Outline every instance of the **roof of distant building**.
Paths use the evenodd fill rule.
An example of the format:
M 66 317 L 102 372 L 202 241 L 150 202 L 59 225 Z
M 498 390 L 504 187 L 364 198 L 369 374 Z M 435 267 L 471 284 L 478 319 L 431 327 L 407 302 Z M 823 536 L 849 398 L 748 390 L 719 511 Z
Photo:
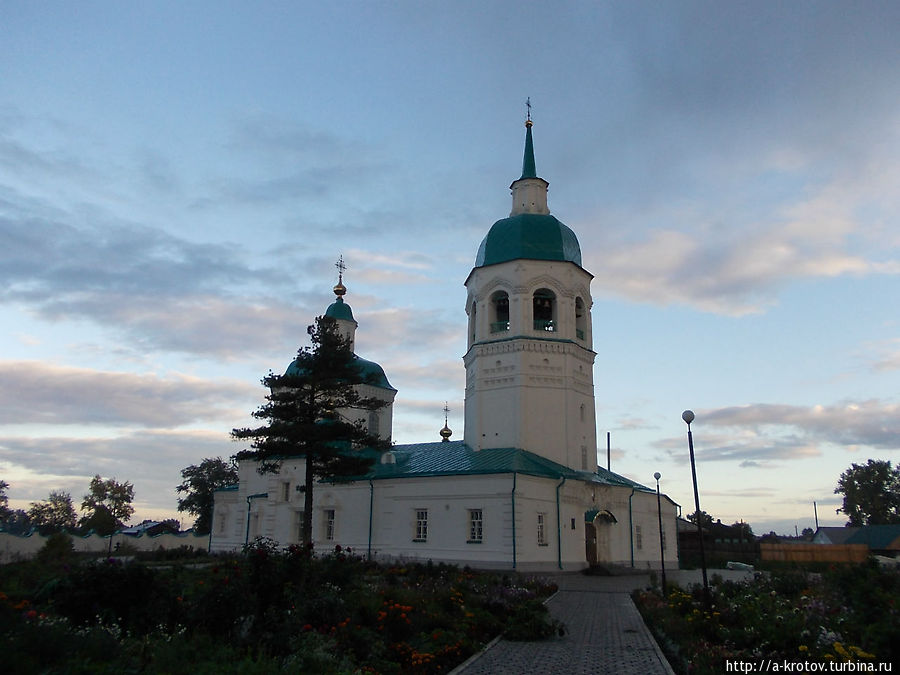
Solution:
M 857 530 L 843 543 L 852 544 L 864 544 L 868 545 L 870 549 L 879 550 L 887 550 L 889 549 L 900 550 L 900 524 L 893 524 L 889 525 L 869 525 L 853 529 Z

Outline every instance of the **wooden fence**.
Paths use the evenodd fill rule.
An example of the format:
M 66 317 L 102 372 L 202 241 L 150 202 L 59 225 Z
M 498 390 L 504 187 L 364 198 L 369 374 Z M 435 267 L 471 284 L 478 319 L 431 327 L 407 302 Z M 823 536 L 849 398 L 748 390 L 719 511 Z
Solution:
M 864 544 L 844 544 L 840 545 L 822 544 L 793 544 L 759 543 L 761 559 L 765 561 L 798 562 L 796 563 L 817 562 L 860 563 L 865 561 L 869 555 L 869 548 Z

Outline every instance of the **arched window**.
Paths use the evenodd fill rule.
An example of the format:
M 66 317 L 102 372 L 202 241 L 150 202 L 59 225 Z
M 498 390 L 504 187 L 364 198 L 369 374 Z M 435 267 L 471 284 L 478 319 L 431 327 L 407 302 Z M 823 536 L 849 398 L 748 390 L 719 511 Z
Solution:
M 477 324 L 476 319 L 477 301 L 473 301 L 471 306 L 470 323 L 470 333 L 472 341 L 476 340 Z
M 540 289 L 534 292 L 533 301 L 533 324 L 534 330 L 552 332 L 556 331 L 556 309 L 555 294 L 551 291 L 547 289 Z
M 586 313 L 584 304 L 581 298 L 577 297 L 575 300 L 575 316 L 576 338 L 580 340 L 585 340 L 586 320 Z
M 508 294 L 504 291 L 497 291 L 491 297 L 491 311 L 490 332 L 495 333 L 509 331 L 510 327 L 509 298 Z

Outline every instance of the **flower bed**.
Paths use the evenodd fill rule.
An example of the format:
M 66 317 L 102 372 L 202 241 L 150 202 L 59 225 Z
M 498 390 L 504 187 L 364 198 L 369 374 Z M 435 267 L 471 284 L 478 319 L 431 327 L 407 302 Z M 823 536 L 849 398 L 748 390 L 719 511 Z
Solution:
M 900 661 L 900 573 L 866 565 L 833 567 L 820 574 L 796 570 L 757 574 L 755 580 L 742 583 L 720 582 L 714 577 L 708 605 L 701 588 L 693 588 L 690 592 L 671 586 L 667 598 L 657 589 L 635 592 L 633 598 L 645 621 L 652 630 L 675 671 L 681 673 L 726 673 L 727 662 L 759 663 L 809 663 L 842 662 L 891 663 Z
M 469 570 L 448 565 L 414 564 L 385 567 L 370 563 L 341 548 L 320 558 L 297 546 L 281 552 L 269 541 L 252 545 L 244 556 L 213 557 L 202 567 L 178 565 L 155 569 L 137 562 L 102 561 L 41 569 L 0 567 L 0 646 L 5 654 L 17 655 L 6 672 L 191 672 L 429 673 L 448 672 L 500 632 L 519 639 L 537 639 L 559 631 L 541 601 L 556 589 L 538 579 Z

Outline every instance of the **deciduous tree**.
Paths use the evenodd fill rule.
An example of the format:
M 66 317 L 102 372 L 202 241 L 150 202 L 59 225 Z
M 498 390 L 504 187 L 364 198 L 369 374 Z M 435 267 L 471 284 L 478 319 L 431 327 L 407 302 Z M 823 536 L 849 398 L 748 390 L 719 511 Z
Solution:
M 214 501 L 214 490 L 238 483 L 238 471 L 234 459 L 224 460 L 220 457 L 203 459 L 199 465 L 192 465 L 180 471 L 183 481 L 176 489 L 178 493 L 187 495 L 178 499 L 178 510 L 187 512 L 197 517 L 193 526 L 195 534 L 207 534 L 211 531 Z
M 305 461 L 305 482 L 302 540 L 306 545 L 311 542 L 313 503 L 313 487 L 315 479 L 359 475 L 367 472 L 374 460 L 372 453 L 359 453 L 360 448 L 387 449 L 390 444 L 369 433 L 363 420 L 349 420 L 348 413 L 354 410 L 374 411 L 387 404 L 381 399 L 361 396 L 359 385 L 377 384 L 377 377 L 361 368 L 347 340 L 339 332 L 335 321 L 329 317 L 318 317 L 315 324 L 308 328 L 312 347 L 300 348 L 295 365 L 287 375 L 270 374 L 261 381 L 269 390 L 266 403 L 253 413 L 253 417 L 266 421 L 264 427 L 233 429 L 232 437 L 252 441 L 252 449 L 238 453 L 237 458 L 260 460 L 260 472 L 277 470 L 282 459 L 302 457 Z
M 867 464 L 853 464 L 841 474 L 834 492 L 843 495 L 843 512 L 849 519 L 847 525 L 852 526 L 891 524 L 900 523 L 900 466 L 893 468 L 890 461 L 869 459 Z
M 33 526 L 37 527 L 45 534 L 59 531 L 63 529 L 72 529 L 76 528 L 77 517 L 71 495 L 63 491 L 51 491 L 48 498 L 40 502 L 32 502 L 27 514 Z
M 119 483 L 113 478 L 104 480 L 98 474 L 90 482 L 89 494 L 85 495 L 81 505 L 81 510 L 85 513 L 81 521 L 82 526 L 103 535 L 109 535 L 124 524 L 134 512 L 132 504 L 134 497 L 134 488 L 130 482 Z
M 714 521 L 712 516 L 705 511 L 701 510 L 699 513 L 700 519 L 700 526 L 703 528 L 708 528 L 712 525 Z M 697 512 L 692 512 L 686 515 L 686 519 L 691 522 L 697 524 Z

